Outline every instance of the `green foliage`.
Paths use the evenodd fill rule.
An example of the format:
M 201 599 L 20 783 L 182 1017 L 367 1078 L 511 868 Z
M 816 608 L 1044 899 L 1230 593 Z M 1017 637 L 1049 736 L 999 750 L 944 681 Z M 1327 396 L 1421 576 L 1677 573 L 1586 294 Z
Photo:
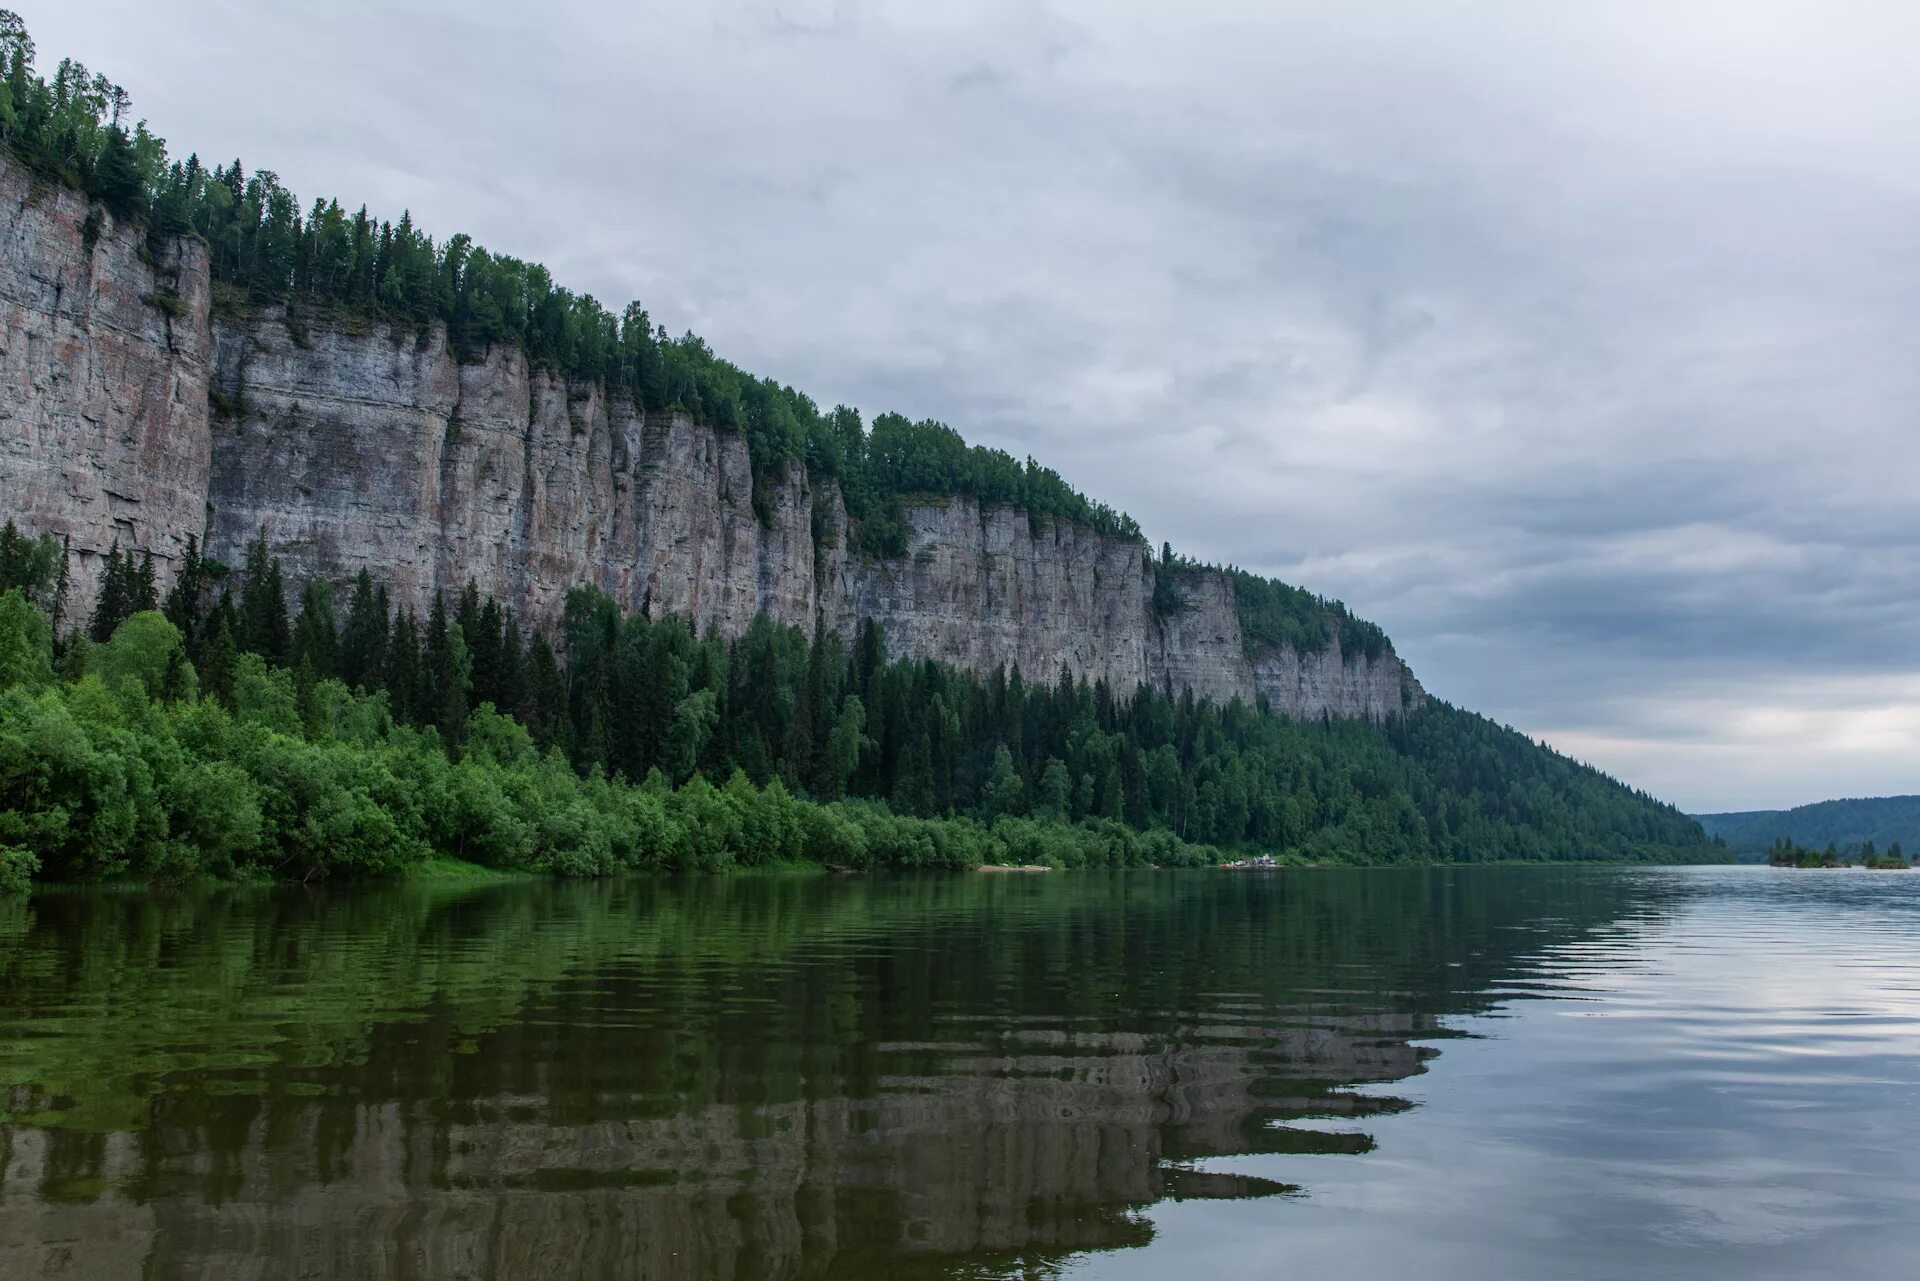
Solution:
M 154 567 L 151 552 L 144 553 L 137 562 L 130 554 L 122 556 L 116 538 L 105 562 L 87 634 L 94 642 L 103 643 L 128 619 L 137 613 L 157 608 Z
M 1879 870 L 1904 870 L 1912 866 L 1898 841 L 1892 842 L 1883 854 L 1870 838 L 1850 851 L 1852 858 L 1844 856 L 1836 844 L 1830 841 L 1824 849 L 1802 847 L 1789 838 L 1776 838 L 1766 849 L 1766 860 L 1770 866 L 1808 869 L 1852 866 L 1854 857 L 1865 868 Z
M 90 665 L 110 689 L 119 689 L 124 682 L 133 682 L 144 698 L 170 701 L 181 697 L 192 698 L 197 692 L 197 676 L 186 661 L 184 641 L 178 629 L 159 612 L 148 610 L 133 615 L 120 625 L 105 645 L 100 646 Z
M 1372 661 L 1380 658 L 1388 645 L 1386 635 L 1377 625 L 1354 617 L 1341 602 L 1324 599 L 1306 590 L 1274 580 L 1260 578 L 1234 567 L 1225 571 L 1233 585 L 1244 641 L 1250 648 L 1258 644 L 1288 646 L 1305 655 L 1322 651 L 1337 637 L 1343 656 L 1363 654 Z
M 32 877 L 40 870 L 40 862 L 29 850 L 12 845 L 0 844 L 0 899 L 27 893 L 31 886 Z
M 52 681 L 52 628 L 48 620 L 35 609 L 22 589 L 14 587 L 0 594 L 0 690 L 19 685 L 32 692 L 43 688 Z
M 1754 811 L 1696 815 L 1708 835 L 1722 839 L 1734 855 L 1747 859 L 1762 858 L 1777 839 L 1812 848 L 1832 843 L 1841 851 L 1856 851 L 1869 842 L 1879 845 L 1920 844 L 1920 795 L 1841 799 L 1818 802 L 1783 811 Z
M 124 123 L 129 104 L 125 91 L 71 59 L 63 60 L 51 80 L 34 75 L 34 46 L 17 14 L 0 9 L 0 60 L 4 61 L 5 82 L 0 85 L 0 138 L 22 162 L 41 174 L 74 185 L 92 194 L 116 216 L 137 218 L 145 211 L 151 189 L 165 167 L 164 144 L 147 131 L 144 121 L 127 130 Z
M 695 639 L 680 620 L 624 616 L 609 598 L 583 588 L 567 601 L 564 656 L 568 690 L 560 740 L 576 768 L 613 779 L 726 780 L 737 772 L 759 788 L 776 782 L 796 797 L 884 799 L 895 814 L 998 821 L 1031 815 L 1058 826 L 1107 821 L 1224 849 L 1287 851 L 1326 861 L 1707 857 L 1712 854 L 1695 825 L 1677 812 L 1490 722 L 1437 703 L 1399 726 L 1291 723 L 1235 704 L 1220 708 L 1142 688 L 1126 695 L 1070 679 L 1030 686 L 1016 670 L 980 678 L 937 663 L 887 660 L 879 631 L 866 626 L 848 647 L 834 634 L 811 637 L 760 618 L 737 640 Z M 482 627 L 474 646 L 497 645 Z
M 102 644 L 76 642 L 63 680 L 52 674 L 48 621 L 15 589 L 0 601 L 0 881 L 259 875 L 298 879 L 398 874 L 444 856 L 491 868 L 596 877 L 626 870 L 701 871 L 807 861 L 850 867 L 1200 865 L 1242 848 L 1337 863 L 1710 857 L 1713 850 L 1684 816 L 1493 724 L 1437 703 L 1400 726 L 1292 723 L 1232 704 L 1222 709 L 1140 688 L 1127 699 L 1072 678 L 1029 686 L 1017 670 L 982 678 L 931 662 L 891 661 L 870 626 L 850 645 L 758 620 L 738 640 L 696 639 L 682 622 L 624 615 L 597 592 L 578 590 L 568 601 L 564 672 L 541 641 L 523 646 L 512 616 L 474 598 L 418 627 L 403 610 L 377 642 L 366 617 L 357 649 L 381 654 L 385 683 L 347 646 L 325 589 L 309 589 L 296 627 L 260 614 L 250 631 L 267 645 L 298 636 L 297 669 L 230 645 L 231 603 L 169 597 L 169 609 L 204 636 L 204 695 L 182 629 L 156 610 L 134 613 Z M 322 653 L 361 663 L 355 687 L 323 674 Z M 277 565 L 253 565 L 253 582 L 278 583 Z M 355 588 L 369 619 L 379 593 Z
M 34 694 L 17 687 L 0 694 L 0 846 L 27 851 L 56 880 L 118 873 L 129 865 L 129 853 L 151 842 L 156 815 L 152 767 L 140 751 L 140 740 L 120 725 L 97 678 L 87 677 L 69 693 L 53 689 Z
M 47 533 L 31 539 L 21 534 L 9 518 L 0 529 L 0 594 L 17 590 L 37 609 L 57 621 L 62 613 L 67 573 L 67 559 L 64 545 Z

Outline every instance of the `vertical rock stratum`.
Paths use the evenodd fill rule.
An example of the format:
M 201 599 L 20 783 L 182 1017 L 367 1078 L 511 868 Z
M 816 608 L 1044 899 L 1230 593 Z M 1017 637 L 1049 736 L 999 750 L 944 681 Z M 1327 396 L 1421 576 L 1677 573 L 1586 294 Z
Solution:
M 676 412 L 642 413 L 598 384 L 558 377 L 505 346 L 463 363 L 440 330 L 289 316 L 277 308 L 216 308 L 204 248 L 186 239 L 150 253 L 144 238 L 77 194 L 0 157 L 0 516 L 70 540 L 76 602 L 87 602 L 109 547 L 153 552 L 164 581 L 192 533 L 215 559 L 238 565 L 249 540 L 262 533 L 295 585 L 317 577 L 341 585 L 364 566 L 415 609 L 470 580 L 539 627 L 556 624 L 569 589 L 588 584 L 656 617 L 674 613 L 735 636 L 760 612 L 783 624 L 851 631 L 863 619 L 881 626 L 891 651 L 985 671 L 1003 663 L 1048 681 L 1064 670 L 1126 693 L 1142 683 L 1218 701 L 1262 698 L 1280 715 L 1389 720 L 1417 707 L 1425 694 L 1389 646 L 1374 654 L 1245 644 L 1230 578 L 1213 570 L 1185 574 L 1179 601 L 1155 606 L 1153 557 L 1141 541 L 958 496 L 905 502 L 906 555 L 878 560 L 855 552 L 839 490 L 792 463 L 754 498 L 747 441 Z
M 209 385 L 211 339 L 209 274 L 204 248 L 195 241 L 176 241 L 160 259 L 149 257 L 139 230 L 124 226 L 73 189 L 34 178 L 9 157 L 0 161 L 0 509 L 24 529 L 72 539 L 75 599 L 90 600 L 101 561 L 116 538 L 124 548 L 150 549 L 161 562 L 172 561 L 205 523 L 210 474 Z

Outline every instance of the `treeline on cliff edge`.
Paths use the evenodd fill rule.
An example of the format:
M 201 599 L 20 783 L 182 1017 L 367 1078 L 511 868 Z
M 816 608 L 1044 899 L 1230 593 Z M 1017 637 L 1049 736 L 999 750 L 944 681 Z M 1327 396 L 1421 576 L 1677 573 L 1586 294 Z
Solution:
M 1234 701 L 1222 707 L 1144 687 L 1125 694 L 1066 675 L 1029 683 L 1016 668 L 980 677 L 937 662 L 889 659 L 879 630 L 865 625 L 851 644 L 757 619 L 740 638 L 699 637 L 678 617 L 650 622 L 589 588 L 569 595 L 560 652 L 472 588 L 419 620 L 362 572 L 341 615 L 328 584 L 310 583 L 290 618 L 278 565 L 258 540 L 238 577 L 191 551 L 165 600 L 156 600 L 150 561 L 111 554 L 85 628 L 57 644 L 55 623 L 67 614 L 65 559 L 51 537 L 21 538 L 9 524 L 0 539 L 0 875 L 68 880 L 127 874 L 149 878 L 243 871 L 299 877 L 400 871 L 442 853 L 491 866 L 596 876 L 624 869 L 682 870 L 795 859 L 858 866 L 1200 864 L 1237 849 L 1340 862 L 1708 858 L 1718 853 L 1686 816 L 1490 721 L 1437 702 L 1387 727 L 1348 720 L 1294 723 Z
M 184 235 L 204 240 L 222 299 L 233 305 L 281 304 L 296 329 L 342 311 L 421 331 L 442 323 L 457 354 L 477 360 L 495 343 L 517 346 L 537 365 L 601 384 L 645 409 L 681 408 L 709 426 L 743 434 L 752 456 L 756 511 L 766 517 L 765 482 L 791 460 L 803 461 L 812 477 L 839 482 L 858 551 L 888 557 L 905 551 L 899 500 L 908 495 L 962 495 L 1136 539 L 1141 531 L 1129 516 L 1081 494 L 1049 467 L 967 442 L 944 423 L 882 413 L 866 430 L 856 409 L 823 410 L 797 389 L 742 372 L 690 332 L 675 339 L 636 302 L 616 316 L 594 299 L 557 285 L 543 266 L 488 252 L 460 234 L 438 244 L 404 213 L 397 224 L 317 198 L 306 211 L 270 170 L 172 160 L 143 120 L 128 127 L 130 99 L 122 89 L 70 59 L 62 61 L 51 81 L 35 74 L 33 45 L 18 15 L 0 9 L 0 140 L 31 170 L 82 189 L 117 217 L 143 224 L 153 253 Z M 1302 652 L 1322 651 L 1333 638 L 1376 657 L 1387 643 L 1380 629 L 1311 592 L 1235 572 L 1243 632 L 1248 642 L 1289 643 Z M 1180 571 L 1195 567 L 1168 551 L 1155 566 L 1158 604 L 1178 604 Z

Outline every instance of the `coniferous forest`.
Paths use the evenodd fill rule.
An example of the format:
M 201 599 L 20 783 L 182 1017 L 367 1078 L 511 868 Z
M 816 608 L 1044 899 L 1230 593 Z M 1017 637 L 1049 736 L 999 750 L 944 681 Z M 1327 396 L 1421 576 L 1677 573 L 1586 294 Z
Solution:
M 736 640 L 696 635 L 681 619 L 633 617 L 591 589 L 572 593 L 559 636 L 536 635 L 472 589 L 419 617 L 394 607 L 367 572 L 344 595 L 314 583 L 291 601 L 264 544 L 235 568 L 188 556 L 163 597 L 149 556 L 110 554 L 97 600 L 69 600 L 64 548 L 7 526 L 0 552 L 0 883 L 126 875 L 166 880 L 206 873 L 303 877 L 405 870 L 444 856 L 495 867 L 584 874 L 797 860 L 853 866 L 1207 863 L 1234 851 L 1351 862 L 1689 858 L 1716 854 L 1691 819 L 1487 720 L 1437 702 L 1393 725 L 1290 722 L 1237 702 L 1221 708 L 1153 689 L 1117 690 L 1048 672 L 975 674 L 886 654 L 881 633 L 810 635 L 760 620 Z M 206 243 L 220 307 L 282 306 L 291 324 L 352 315 L 405 328 L 444 325 L 455 350 L 473 359 L 500 342 L 565 375 L 598 381 L 646 409 L 679 408 L 748 440 L 757 481 L 793 460 L 840 483 L 861 552 L 899 553 L 901 496 L 960 493 L 1133 538 L 1139 527 L 1031 460 L 971 445 L 941 423 L 820 408 L 798 390 L 743 373 L 690 333 L 674 339 L 635 303 L 617 316 L 532 264 L 322 199 L 304 209 L 270 170 L 172 159 L 114 84 L 69 60 L 42 78 L 21 20 L 0 10 L 0 143 L 34 171 L 89 192 L 113 216 L 143 226 L 156 256 L 183 236 Z M 1231 570 L 1247 642 L 1379 655 L 1387 638 L 1331 600 Z M 1155 607 L 1177 608 L 1188 563 L 1166 548 L 1155 563 Z
M 493 867 L 586 875 L 800 861 L 846 866 L 1206 864 L 1236 851 L 1361 863 L 1534 859 L 1645 860 L 1715 857 L 1693 820 L 1509 730 L 1436 701 L 1400 724 L 1292 723 L 1236 701 L 1223 708 L 1143 688 L 1124 694 L 1068 678 L 1030 683 L 1016 669 L 979 678 L 946 665 L 889 658 L 877 630 L 813 637 L 760 620 L 735 640 L 697 636 L 680 620 L 630 616 L 594 590 L 573 592 L 557 648 L 471 589 L 418 619 L 362 572 L 343 610 L 318 582 L 290 609 L 278 567 L 259 542 L 239 573 L 190 555 L 165 598 L 156 598 L 150 561 L 113 555 L 78 633 L 56 644 L 54 622 L 69 615 L 61 548 L 6 527 L 0 534 L 0 856 L 10 880 L 251 874 L 295 877 L 400 872 L 445 856 Z

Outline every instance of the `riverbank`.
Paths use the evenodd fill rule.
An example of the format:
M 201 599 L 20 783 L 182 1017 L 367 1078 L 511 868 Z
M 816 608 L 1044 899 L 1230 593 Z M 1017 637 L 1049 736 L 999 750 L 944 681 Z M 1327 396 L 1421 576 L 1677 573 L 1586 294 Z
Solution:
M 1260 823 L 1283 835 L 1230 848 L 1182 839 L 1181 831 L 1245 831 L 1249 820 L 1219 812 L 1257 799 L 1201 759 L 1202 786 L 1190 787 L 1170 764 L 1159 797 L 1146 785 L 1144 811 L 1129 821 L 1126 784 L 1104 793 L 1093 772 L 1034 793 L 996 764 L 979 803 L 963 808 L 919 788 L 876 796 L 808 795 L 788 785 L 804 775 L 752 751 L 756 769 L 731 764 L 737 743 L 630 780 L 540 743 L 529 726 L 484 702 L 459 716 L 455 730 L 398 720 L 388 691 L 365 692 L 229 650 L 206 659 L 225 695 L 204 695 L 180 631 L 158 611 L 136 612 L 103 643 L 76 637 L 55 655 L 50 621 L 15 591 L 0 593 L 0 893 L 22 893 L 36 883 L 371 880 L 517 874 L 596 878 L 631 872 L 704 873 L 756 868 L 1203 867 L 1249 855 L 1304 862 L 1425 864 L 1461 848 L 1494 860 L 1549 848 L 1577 860 L 1658 861 L 1710 855 L 1713 847 L 1598 841 L 1555 843 L 1543 832 L 1488 827 L 1480 845 L 1435 839 L 1412 803 L 1353 802 L 1338 821 L 1304 784 Z M 1263 777 L 1335 766 L 1335 760 L 1310 753 L 1263 763 Z M 878 756 L 876 744 L 853 743 L 855 763 Z M 957 758 L 940 764 L 941 778 L 963 769 Z M 856 768 L 840 792 L 868 783 Z M 759 743 L 751 724 L 734 730 Z

